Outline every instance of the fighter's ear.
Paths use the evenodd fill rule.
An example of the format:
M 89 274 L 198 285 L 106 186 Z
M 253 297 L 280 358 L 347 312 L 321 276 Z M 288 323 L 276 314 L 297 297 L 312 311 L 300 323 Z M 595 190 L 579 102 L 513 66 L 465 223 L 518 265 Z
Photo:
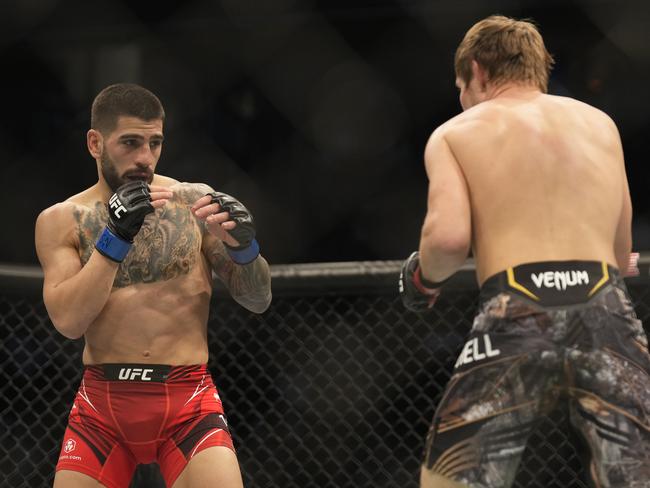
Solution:
M 477 80 L 478 83 L 482 90 L 485 90 L 486 85 L 489 80 L 488 72 L 474 59 L 472 59 L 471 64 L 472 73 L 472 77 Z
M 91 155 L 94 159 L 99 159 L 101 156 L 104 142 L 102 134 L 98 131 L 94 129 L 90 129 L 87 133 L 87 146 L 89 151 Z

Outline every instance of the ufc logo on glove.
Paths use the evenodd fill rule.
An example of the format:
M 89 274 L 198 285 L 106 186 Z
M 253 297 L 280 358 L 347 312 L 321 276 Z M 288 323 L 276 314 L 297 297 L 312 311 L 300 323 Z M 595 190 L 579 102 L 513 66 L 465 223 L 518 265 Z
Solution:
M 113 194 L 111 198 L 109 200 L 109 204 L 111 208 L 115 209 L 114 214 L 117 219 L 121 218 L 120 213 L 120 212 L 125 213 L 127 212 L 126 208 L 123 206 L 117 195 L 118 194 Z

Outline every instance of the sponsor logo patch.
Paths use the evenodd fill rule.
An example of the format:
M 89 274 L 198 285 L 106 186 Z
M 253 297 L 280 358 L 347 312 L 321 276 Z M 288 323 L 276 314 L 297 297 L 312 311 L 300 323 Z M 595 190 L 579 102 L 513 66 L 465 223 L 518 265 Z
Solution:
M 75 450 L 76 446 L 76 442 L 74 439 L 70 438 L 65 441 L 64 446 L 64 451 L 65 453 L 69 453 Z

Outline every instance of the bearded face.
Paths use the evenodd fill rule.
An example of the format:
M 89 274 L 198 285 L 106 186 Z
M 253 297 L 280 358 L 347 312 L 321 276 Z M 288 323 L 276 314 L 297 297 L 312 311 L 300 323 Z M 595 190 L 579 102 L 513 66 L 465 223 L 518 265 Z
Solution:
M 100 159 L 102 176 L 113 193 L 121 186 L 130 181 L 141 180 L 151 184 L 153 180 L 153 171 L 149 168 L 140 168 L 127 170 L 122 174 L 119 173 L 115 162 L 110 156 L 104 146 Z
M 97 162 L 101 178 L 112 192 L 116 191 L 119 187 L 131 181 L 141 181 L 152 184 L 156 167 L 161 154 L 163 141 L 163 123 L 162 119 L 144 120 L 130 116 L 119 116 L 114 128 L 107 130 L 103 133 L 94 129 L 88 132 L 89 142 L 89 148 L 94 146 L 98 152 L 94 154 Z

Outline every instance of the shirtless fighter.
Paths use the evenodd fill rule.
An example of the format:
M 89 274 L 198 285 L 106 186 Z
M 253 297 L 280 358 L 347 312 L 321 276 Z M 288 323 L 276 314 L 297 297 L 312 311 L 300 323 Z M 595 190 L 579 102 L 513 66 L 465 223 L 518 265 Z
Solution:
M 98 183 L 42 212 L 36 221 L 36 248 L 44 273 L 44 300 L 51 320 L 59 332 L 70 339 L 85 338 L 83 378 L 72 407 L 56 470 L 54 487 L 128 487 L 136 464 L 157 462 L 168 487 L 242 487 L 242 479 L 220 399 L 206 366 L 208 358 L 207 323 L 212 287 L 212 271 L 224 282 L 234 299 L 252 312 L 262 313 L 271 301 L 269 266 L 259 252 L 252 216 L 240 202 L 203 184 L 182 183 L 154 172 L 162 150 L 164 111 L 159 99 L 148 90 L 133 84 L 116 84 L 103 89 L 93 103 L 87 146 L 98 167 Z
M 403 301 L 410 308 L 423 311 L 434 304 L 441 284 L 465 262 L 471 245 L 481 291 L 479 311 L 437 410 L 428 437 L 421 477 L 422 487 L 471 487 L 498 488 L 511 486 L 529 435 L 539 417 L 559 401 L 568 408 L 571 424 L 585 438 L 590 459 L 588 469 L 596 487 L 650 487 L 650 361 L 646 336 L 633 310 L 619 269 L 626 271 L 631 248 L 631 205 L 620 138 L 613 120 L 600 111 L 577 100 L 545 94 L 552 61 L 534 24 L 494 15 L 477 23 L 468 31 L 456 52 L 455 69 L 463 112 L 434 131 L 425 149 L 425 164 L 429 180 L 428 207 L 418 251 L 404 262 L 400 282 Z

